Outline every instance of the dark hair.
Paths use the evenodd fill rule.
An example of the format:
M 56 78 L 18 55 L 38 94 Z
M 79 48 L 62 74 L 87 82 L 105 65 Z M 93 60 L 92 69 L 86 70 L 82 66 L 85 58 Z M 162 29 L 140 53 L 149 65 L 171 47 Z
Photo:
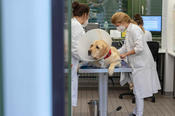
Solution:
M 85 14 L 88 14 L 89 12 L 89 8 L 90 10 L 89 6 L 84 4 L 80 4 L 80 3 L 76 1 L 72 3 L 73 15 L 74 16 L 81 16 Z
M 134 21 L 139 25 L 143 25 L 143 20 L 140 14 L 135 14 L 134 17 Z
M 134 20 L 137 24 L 137 26 L 138 24 L 144 33 L 145 33 L 145 30 L 143 26 L 144 22 L 143 24 L 143 20 L 140 14 L 135 14 L 134 16 Z

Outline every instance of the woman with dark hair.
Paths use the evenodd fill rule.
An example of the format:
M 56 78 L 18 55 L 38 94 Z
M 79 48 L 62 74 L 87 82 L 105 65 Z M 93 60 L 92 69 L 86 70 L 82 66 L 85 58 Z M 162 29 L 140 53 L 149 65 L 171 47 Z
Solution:
M 152 35 L 150 31 L 144 30 L 143 24 L 144 25 L 142 17 L 141 18 L 140 14 L 135 14 L 134 16 L 134 20 L 140 28 L 141 28 L 145 35 L 145 40 L 148 41 L 152 41 Z
M 72 35 L 72 72 L 71 76 L 72 78 L 72 106 L 77 106 L 77 102 L 78 88 L 78 78 L 77 71 L 80 58 L 78 55 L 77 50 L 79 38 L 80 40 L 85 33 L 84 29 L 82 28 L 84 27 L 88 24 L 89 12 L 89 7 L 87 5 L 78 3 L 79 2 L 73 2 L 72 5 L 72 10 L 73 8 L 72 14 L 73 12 L 73 18 L 71 19 Z

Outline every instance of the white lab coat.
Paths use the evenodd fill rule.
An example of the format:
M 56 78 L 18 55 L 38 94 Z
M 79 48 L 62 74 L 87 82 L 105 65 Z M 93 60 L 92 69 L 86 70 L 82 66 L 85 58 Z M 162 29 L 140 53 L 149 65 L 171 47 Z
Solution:
M 152 41 L 152 35 L 150 31 L 146 31 L 145 29 L 145 40 L 148 41 Z
M 139 98 L 144 98 L 149 97 L 153 95 L 153 93 L 156 93 L 161 89 L 156 68 L 156 64 L 155 63 L 152 55 L 146 42 L 144 38 L 144 34 L 142 30 L 137 25 L 130 23 L 126 31 L 126 36 L 124 44 L 119 50 L 120 54 L 125 53 L 134 49 L 135 50 L 135 54 L 127 57 L 128 62 L 133 69 L 133 72 L 128 76 L 128 75 L 121 75 L 122 80 L 126 79 L 125 83 L 121 83 L 124 85 L 128 80 L 128 78 L 130 75 L 130 77 L 133 82 L 134 86 L 133 90 L 135 95 L 141 97 Z M 125 77 L 123 76 L 127 76 L 127 77 Z
M 72 72 L 71 76 L 72 80 L 72 84 L 71 88 L 72 87 L 71 91 L 72 95 L 72 106 L 77 106 L 78 89 L 78 78 L 77 71 L 80 58 L 78 54 L 78 49 L 77 51 L 78 43 L 79 39 L 81 39 L 83 35 L 84 33 L 85 35 L 85 32 L 82 26 L 76 19 L 77 18 L 72 18 L 71 20 L 72 36 L 72 41 L 71 39 L 72 45 L 71 47 L 72 51 Z

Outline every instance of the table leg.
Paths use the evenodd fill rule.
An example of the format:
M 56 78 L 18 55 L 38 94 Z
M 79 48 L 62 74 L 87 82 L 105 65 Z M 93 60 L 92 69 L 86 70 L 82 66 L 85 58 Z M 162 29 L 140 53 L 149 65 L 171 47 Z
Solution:
M 108 104 L 108 100 L 107 102 L 108 98 L 108 74 L 99 74 L 99 116 L 107 116 L 108 110 L 107 111 L 108 107 L 107 109 Z

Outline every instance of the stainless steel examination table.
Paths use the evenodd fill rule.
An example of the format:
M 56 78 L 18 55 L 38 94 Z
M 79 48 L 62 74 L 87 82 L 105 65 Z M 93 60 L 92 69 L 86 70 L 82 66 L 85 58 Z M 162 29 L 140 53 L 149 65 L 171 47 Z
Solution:
M 107 99 L 108 93 L 108 69 L 106 68 L 98 68 L 87 66 L 81 66 L 80 70 L 79 68 L 79 73 L 85 73 L 92 74 L 96 73 L 97 74 L 98 72 L 98 79 L 99 85 L 98 83 L 99 95 L 99 116 L 107 116 L 108 112 L 108 107 L 107 109 L 108 103 Z M 116 67 L 114 71 L 115 73 L 118 72 L 132 72 L 132 69 L 126 62 L 122 61 L 121 63 L 121 67 Z

